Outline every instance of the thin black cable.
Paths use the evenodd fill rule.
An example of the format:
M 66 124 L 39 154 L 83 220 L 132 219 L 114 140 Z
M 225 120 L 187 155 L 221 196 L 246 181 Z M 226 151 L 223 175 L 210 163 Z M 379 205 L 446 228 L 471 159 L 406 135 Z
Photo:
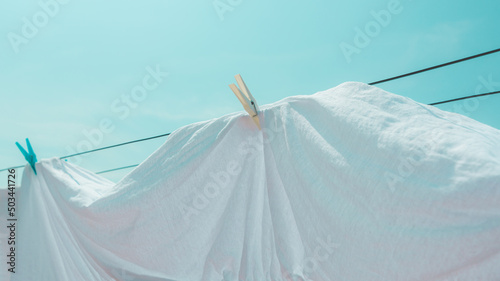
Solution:
M 459 98 L 453 99 L 437 102 L 431 103 L 427 105 L 435 105 L 447 103 L 456 101 L 461 100 L 478 97 L 483 96 L 491 95 L 500 93 L 500 91 L 495 91 L 493 92 L 485 93 L 481 94 L 468 96 Z M 136 164 L 134 165 L 126 166 L 108 170 L 103 171 L 95 173 L 98 174 L 105 173 L 123 169 L 134 167 L 138 166 L 140 164 Z
M 480 94 L 468 96 L 453 99 L 437 102 L 431 103 L 428 105 L 435 105 L 447 103 L 456 101 L 461 100 L 473 98 L 490 95 L 497 94 L 499 94 L 500 92 L 500 91 L 496 91 L 492 92 Z
M 125 145 L 138 142 L 149 140 L 166 136 L 170 135 L 172 133 L 165 133 L 167 134 L 163 134 L 155 136 L 145 138 L 126 142 L 113 145 L 109 146 L 86 151 L 65 156 L 59 157 L 59 159 L 63 159 L 73 157 L 80 155 L 98 151 L 116 147 Z M 22 168 L 26 165 L 21 165 L 19 166 L 11 167 L 3 169 L 0 170 L 0 172 L 5 171 L 11 169 Z
M 139 165 L 140 164 L 133 164 L 135 165 L 131 165 L 117 168 L 108 170 L 100 171 L 101 172 L 96 172 L 96 174 L 99 174 L 106 173 L 119 170 L 129 168 L 135 167 Z
M 18 165 L 20 166 L 11 167 L 0 170 L 0 172 L 5 171 L 11 169 L 23 168 L 25 165 Z
M 139 165 L 140 164 L 133 164 L 135 165 L 131 165 L 117 168 L 108 170 L 100 171 L 95 173 L 98 174 L 106 173 L 118 170 L 129 168 L 135 167 Z M 0 170 L 0 172 L 3 171 L 10 169 L 24 168 L 25 166 L 26 165 L 22 165 L 18 166 L 12 167 L 9 168 Z
M 369 83 L 369 85 L 374 85 L 390 81 L 420 73 L 439 68 L 450 65 L 480 57 L 498 52 L 500 52 L 500 48 L 471 56 L 442 64 L 412 72 L 381 80 Z M 152 139 L 170 135 L 170 133 L 166 133 L 168 134 L 164 134 L 137 140 L 127 142 L 109 146 L 96 149 L 73 154 L 60 157 L 59 159 L 63 159 L 72 157 L 84 154 L 98 151 L 120 146 L 133 143 Z M 460 100 L 482 96 L 496 94 L 499 92 L 491 92 L 489 93 L 481 94 L 443 101 L 429 104 L 430 105 L 436 105 L 455 101 Z M 22 164 L 21 166 L 11 167 L 0 170 L 0 172 L 5 171 L 9 169 L 25 167 Z M 101 174 L 108 171 L 102 171 Z M 121 168 L 126 168 L 125 166 Z
M 65 156 L 60 157 L 59 159 L 63 159 L 72 157 L 80 155 L 98 151 L 116 147 L 125 145 L 133 143 L 138 142 L 144 141 L 161 137 L 167 136 L 171 134 L 172 133 L 167 133 L 165 134 L 159 135 L 151 137 L 140 139 L 122 143 L 117 144 L 109 146 L 91 150 L 73 154 Z
M 59 158 L 62 159 L 72 157 L 83 154 L 92 152 L 106 149 L 124 145 L 133 143 L 152 139 L 170 135 L 170 133 L 166 133 L 168 134 L 164 134 L 146 138 L 141 139 L 122 143 L 101 148 L 80 153 L 64 156 Z M 431 103 L 427 105 L 437 105 L 457 101 L 467 99 L 496 94 L 500 94 L 500 91 L 491 92 L 480 94 L 467 96 L 453 99 L 436 102 Z M 96 174 L 108 173 L 109 172 L 138 166 L 140 164 L 136 164 L 103 171 L 97 172 Z M 4 169 L 0 170 L 0 172 L 5 171 L 11 169 L 24 168 L 25 165 L 21 165 L 19 166 L 11 167 Z
M 168 133 L 160 135 L 136 140 L 122 143 L 109 146 L 100 148 L 79 153 L 60 157 L 60 159 L 68 158 L 83 154 L 97 151 L 107 149 L 124 145 L 142 141 L 153 139 L 161 137 L 170 135 L 172 133 Z M 427 105 L 437 105 L 457 101 L 467 99 L 496 94 L 500 94 L 500 91 L 491 92 L 480 94 L 467 96 L 453 99 L 436 102 L 431 103 Z M 138 166 L 140 164 L 136 164 L 103 171 L 97 172 L 96 174 L 108 173 L 109 172 Z M 0 172 L 5 171 L 11 169 L 22 168 L 26 165 L 21 165 L 19 166 L 11 167 L 0 170 Z
M 497 49 L 482 53 L 464 58 L 445 63 L 438 65 L 426 68 L 408 73 L 385 79 L 369 83 L 369 85 L 374 85 L 390 81 L 409 76 L 424 72 L 435 69 L 450 65 L 469 60 L 473 59 L 498 52 L 500 52 L 500 48 L 498 49 Z

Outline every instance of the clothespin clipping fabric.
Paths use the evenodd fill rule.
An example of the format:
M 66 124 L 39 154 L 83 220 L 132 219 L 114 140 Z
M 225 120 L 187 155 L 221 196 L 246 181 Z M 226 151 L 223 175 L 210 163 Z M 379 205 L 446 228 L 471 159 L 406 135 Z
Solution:
M 26 151 L 17 141 L 16 144 L 17 146 L 34 171 L 35 175 L 37 174 L 35 166 L 36 161 L 37 163 L 37 159 L 36 155 L 33 150 L 28 138 L 26 138 L 26 142 L 28 151 Z
M 260 130 L 261 129 L 259 117 L 258 118 L 259 108 L 257 102 L 248 89 L 240 74 L 236 74 L 235 77 L 240 89 L 233 83 L 229 85 L 231 89 L 243 106 L 246 111 L 251 117 L 254 122 Z

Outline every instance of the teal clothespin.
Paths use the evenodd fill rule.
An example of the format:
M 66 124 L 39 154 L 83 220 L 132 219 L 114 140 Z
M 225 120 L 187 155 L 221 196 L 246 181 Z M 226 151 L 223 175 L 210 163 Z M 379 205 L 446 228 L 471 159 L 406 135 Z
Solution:
M 36 161 L 37 163 L 37 159 L 36 155 L 33 150 L 28 138 L 26 138 L 26 140 L 28 152 L 17 142 L 16 143 L 17 146 L 24 156 L 32 168 L 36 176 L 36 174 L 37 174 L 35 166 Z

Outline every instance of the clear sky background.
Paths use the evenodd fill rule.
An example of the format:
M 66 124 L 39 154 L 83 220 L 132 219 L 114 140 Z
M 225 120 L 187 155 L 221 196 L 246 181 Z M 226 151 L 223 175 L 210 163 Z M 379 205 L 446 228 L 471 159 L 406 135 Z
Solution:
M 370 82 L 487 51 L 500 47 L 500 0 L 458 1 L 391 0 L 317 1 L 263 1 L 259 0 L 183 1 L 160 0 L 130 1 L 63 0 L 21 1 L 3 1 L 0 6 L 0 92 L 2 105 L 0 113 L 0 169 L 22 164 L 26 162 L 14 143 L 29 137 L 39 159 L 67 155 L 79 150 L 91 149 L 169 132 L 188 124 L 222 116 L 243 109 L 227 85 L 234 82 L 234 75 L 240 73 L 260 105 L 271 103 L 292 95 L 310 95 L 348 81 Z M 500 53 L 380 85 L 383 89 L 424 103 L 428 103 L 500 89 Z M 95 172 L 141 162 L 167 139 L 162 138 L 94 153 L 70 161 Z M 500 95 L 485 98 L 440 105 L 440 109 L 461 113 L 500 130 Z M 130 169 L 102 174 L 115 182 L 121 179 Z M 102 122 L 108 130 L 99 138 L 95 132 L 102 129 Z M 349 45 L 352 53 L 347 53 L 341 48 Z M 149 89 L 141 92 L 144 82 Z M 149 73 L 160 71 L 156 78 Z

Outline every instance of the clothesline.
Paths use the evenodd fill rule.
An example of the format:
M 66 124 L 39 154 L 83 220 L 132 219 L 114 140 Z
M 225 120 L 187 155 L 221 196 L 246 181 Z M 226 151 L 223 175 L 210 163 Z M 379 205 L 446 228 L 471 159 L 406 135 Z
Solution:
M 414 75 L 432 70 L 439 68 L 474 59 L 484 56 L 500 52 L 500 48 L 456 60 L 437 65 L 400 75 L 369 83 L 369 85 L 374 85 L 383 83 Z M 145 138 L 126 142 L 95 149 L 77 153 L 60 157 L 60 159 L 64 159 L 69 158 L 80 155 L 116 147 L 143 141 L 149 140 L 166 136 L 170 135 L 172 133 L 167 133 L 159 135 Z M 473 95 L 452 99 L 430 103 L 429 105 L 435 105 L 447 103 L 465 99 L 476 98 L 482 96 L 492 95 L 500 93 L 500 91 L 494 91 L 486 93 Z M 133 164 L 135 165 L 130 165 L 113 169 L 101 171 L 95 174 L 100 174 L 138 166 L 140 164 Z M 5 168 L 0 170 L 2 172 L 11 169 L 22 168 L 26 165 L 21 165 L 12 167 Z
M 381 80 L 369 83 L 369 85 L 374 85 L 394 80 L 413 75 L 421 73 L 439 68 L 462 62 L 469 60 L 474 59 L 491 54 L 495 53 L 500 52 L 500 48 L 498 49 L 493 50 L 486 52 L 485 52 L 471 56 L 456 60 L 445 63 L 430 67 L 404 74 Z
M 107 149 L 142 141 L 149 140 L 166 136 L 170 135 L 172 133 L 167 133 L 156 136 L 135 140 L 104 147 L 96 149 L 70 155 L 60 157 L 60 159 L 70 158 L 75 156 L 89 153 Z M 456 101 L 471 98 L 496 94 L 500 94 L 500 91 L 491 92 L 482 94 L 463 97 L 444 101 L 432 103 L 428 105 L 436 105 Z M 124 169 L 131 168 L 138 166 L 140 164 L 135 164 L 102 171 L 96 172 L 96 174 L 102 174 Z M 26 165 L 17 166 L 0 170 L 0 172 L 8 170 L 9 169 L 22 168 Z

